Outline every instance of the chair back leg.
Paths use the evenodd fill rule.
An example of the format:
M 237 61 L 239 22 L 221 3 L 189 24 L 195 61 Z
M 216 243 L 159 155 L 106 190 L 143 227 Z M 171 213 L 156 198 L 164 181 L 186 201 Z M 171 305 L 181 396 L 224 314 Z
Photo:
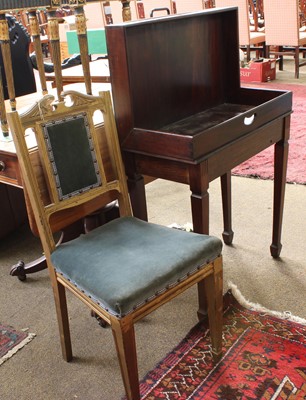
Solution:
M 299 54 L 300 50 L 299 46 L 296 46 L 295 49 L 295 57 L 294 55 L 295 61 L 295 78 L 298 79 L 299 77 Z
M 223 315 L 223 280 L 222 259 L 220 256 L 213 264 L 213 274 L 211 274 L 205 278 L 204 283 L 208 306 L 208 317 L 210 333 L 212 345 L 212 350 L 214 362 L 218 362 L 221 358 L 222 354 L 222 337 Z

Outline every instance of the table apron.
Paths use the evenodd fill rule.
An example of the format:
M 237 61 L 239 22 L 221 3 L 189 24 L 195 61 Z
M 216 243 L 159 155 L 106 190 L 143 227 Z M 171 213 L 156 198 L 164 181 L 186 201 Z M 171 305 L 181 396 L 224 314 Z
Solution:
M 290 116 L 277 119 L 250 133 L 205 156 L 200 162 L 207 162 L 208 180 L 212 181 L 228 172 L 235 167 L 265 149 L 284 139 L 285 135 L 285 124 L 286 118 L 290 118 Z M 151 156 L 138 153 L 134 153 L 133 155 L 137 172 L 141 174 L 164 179 L 180 183 L 189 184 L 189 169 L 194 167 L 199 161 L 193 163 L 168 159 L 156 156 Z

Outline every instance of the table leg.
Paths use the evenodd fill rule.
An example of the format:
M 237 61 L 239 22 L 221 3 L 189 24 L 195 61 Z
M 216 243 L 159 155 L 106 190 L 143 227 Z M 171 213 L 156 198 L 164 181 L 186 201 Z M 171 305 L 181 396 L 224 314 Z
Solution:
M 204 162 L 198 165 L 190 167 L 189 172 L 189 183 L 191 191 L 191 204 L 193 227 L 194 232 L 208 234 L 209 232 L 209 195 L 208 191 L 209 185 L 207 170 L 207 163 Z M 207 314 L 207 299 L 205 294 L 205 287 L 204 282 L 198 282 L 198 300 L 199 308 L 197 312 L 198 318 L 200 320 L 204 318 Z
M 286 181 L 286 177 L 288 156 L 289 146 L 288 142 L 289 136 L 290 116 L 285 118 L 284 125 L 284 139 L 275 144 L 274 163 L 274 189 L 273 212 L 273 224 L 272 243 L 270 247 L 270 250 L 272 257 L 277 258 L 280 254 L 282 246 L 281 243 L 281 236 L 283 213 L 284 202 Z
M 145 184 L 144 177 L 138 172 L 135 164 L 135 160 L 134 156 L 128 153 L 124 153 L 124 163 L 127 177 L 127 181 L 130 198 L 133 214 L 136 217 L 145 221 L 149 220 L 148 219 L 147 208 L 145 190 Z
M 209 232 L 209 195 L 208 191 L 209 185 L 207 170 L 207 162 L 202 163 L 194 166 L 189 167 L 189 182 L 191 193 L 191 208 L 192 212 L 193 228 L 194 232 L 208 234 Z
M 233 240 L 234 233 L 232 229 L 232 215 L 231 202 L 232 204 L 231 195 L 231 171 L 221 176 L 221 186 L 222 196 L 223 216 L 224 230 L 222 234 L 223 238 L 225 244 L 230 245 Z
M 146 200 L 144 179 L 142 175 L 135 174 L 134 176 L 129 176 L 127 181 L 131 202 L 133 213 L 134 216 L 145 221 L 148 220 Z

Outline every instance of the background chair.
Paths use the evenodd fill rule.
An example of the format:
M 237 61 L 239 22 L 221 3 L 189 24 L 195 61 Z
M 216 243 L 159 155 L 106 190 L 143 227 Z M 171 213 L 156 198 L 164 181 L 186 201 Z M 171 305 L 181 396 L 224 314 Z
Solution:
M 299 67 L 306 65 L 306 61 L 300 61 L 299 54 L 300 56 L 301 47 L 306 45 L 306 31 L 300 31 L 300 25 L 299 0 L 293 0 L 289 2 L 285 0 L 269 0 L 264 2 L 265 27 L 267 51 L 267 56 L 273 55 L 280 57 L 279 68 L 283 70 L 283 56 L 285 55 L 294 57 L 295 63 L 295 78 L 299 78 Z M 272 45 L 275 49 L 270 49 Z
M 44 56 L 47 57 L 49 56 L 50 46 L 48 34 L 48 26 L 46 14 L 45 10 L 37 10 L 37 16 L 39 24 L 40 34 L 40 39 Z M 30 29 L 30 23 L 29 21 L 28 12 L 24 10 L 20 10 L 18 11 L 12 12 L 13 16 L 25 27 L 30 37 L 31 34 Z M 29 48 L 29 52 L 32 53 L 34 50 L 34 46 L 31 40 Z
M 306 0 L 300 0 L 299 3 L 300 22 L 300 27 L 305 29 L 306 23 Z
M 68 313 L 65 294 L 65 287 L 92 309 L 102 320 L 111 325 L 116 345 L 122 375 L 128 399 L 139 400 L 139 390 L 134 323 L 195 284 L 198 284 L 199 305 L 198 316 L 202 318 L 206 308 L 207 296 L 209 323 L 212 342 L 212 356 L 216 361 L 220 358 L 222 347 L 222 262 L 220 254 L 223 242 L 214 237 L 185 232 L 145 222 L 132 217 L 126 182 L 111 104 L 110 92 L 100 93 L 99 98 L 70 91 L 63 94 L 64 101 L 70 98 L 70 104 L 54 103 L 54 96 L 48 95 L 30 109 L 19 116 L 17 111 L 8 114 L 8 119 L 12 132 L 25 185 L 31 204 L 47 261 L 53 288 L 60 333 L 63 357 L 68 361 L 72 358 Z M 56 246 L 52 233 L 59 230 L 114 200 L 118 200 L 120 217 L 72 241 Z M 35 132 L 39 152 L 29 154 L 24 133 L 29 130 Z M 102 112 L 104 120 L 104 128 L 94 126 L 93 117 Z
M 215 0 L 216 7 L 226 7 L 233 6 L 238 7 L 238 14 L 239 36 L 239 43 L 241 48 L 246 49 L 247 61 L 249 61 L 251 57 L 250 56 L 251 50 L 260 51 L 265 57 L 265 33 L 261 31 L 251 29 L 250 18 L 250 5 L 248 0 Z
M 36 92 L 36 83 L 32 64 L 29 55 L 29 51 L 30 37 L 23 25 L 18 22 L 14 16 L 6 15 L 9 28 L 10 47 L 11 51 L 13 75 L 16 96 L 20 96 L 31 93 Z M 9 98 L 8 93 L 6 76 L 4 71 L 3 58 L 2 52 L 0 50 L 0 63 L 4 96 L 5 100 Z

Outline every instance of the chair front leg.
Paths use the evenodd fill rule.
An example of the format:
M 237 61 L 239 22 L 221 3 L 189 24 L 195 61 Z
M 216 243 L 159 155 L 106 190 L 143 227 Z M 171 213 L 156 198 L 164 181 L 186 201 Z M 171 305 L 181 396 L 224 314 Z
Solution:
M 118 319 L 114 317 L 111 317 L 111 326 L 116 346 L 122 376 L 127 398 L 129 400 L 139 400 L 140 398 L 139 384 L 137 360 L 136 349 L 134 325 L 131 317 L 127 317 L 122 319 Z

